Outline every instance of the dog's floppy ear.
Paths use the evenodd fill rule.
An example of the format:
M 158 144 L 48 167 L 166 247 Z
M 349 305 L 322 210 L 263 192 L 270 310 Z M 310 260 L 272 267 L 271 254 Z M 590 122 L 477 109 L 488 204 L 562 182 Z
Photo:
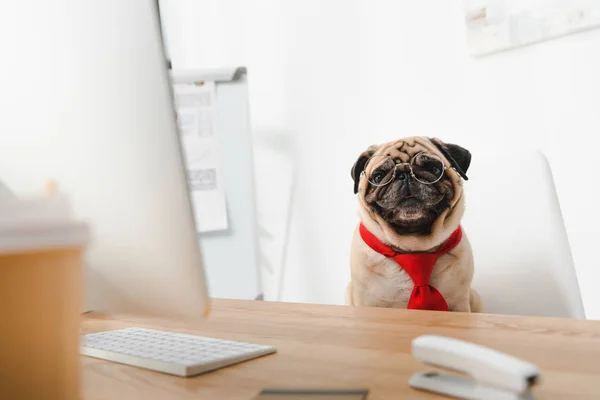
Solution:
M 451 165 L 459 174 L 463 179 L 468 180 L 466 173 L 470 165 L 471 161 L 471 153 L 466 149 L 458 145 L 446 143 L 442 142 L 440 139 L 434 138 L 429 139 L 442 153 L 448 160 L 451 164 Z
M 354 183 L 354 194 L 358 194 L 358 188 L 360 180 L 360 176 L 363 171 L 366 164 L 372 155 L 374 154 L 377 147 L 376 145 L 372 145 L 358 157 L 351 170 L 351 175 L 353 179 Z

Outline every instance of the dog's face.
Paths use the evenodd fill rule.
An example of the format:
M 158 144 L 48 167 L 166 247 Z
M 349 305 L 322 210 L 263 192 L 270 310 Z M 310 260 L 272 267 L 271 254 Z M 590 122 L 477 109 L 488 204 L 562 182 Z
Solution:
M 467 179 L 466 174 L 471 158 L 470 152 L 460 146 L 444 143 L 438 139 L 431 139 L 423 137 L 409 137 L 377 146 L 372 146 L 366 151 L 362 153 L 352 168 L 352 176 L 354 180 L 354 192 L 361 196 L 362 203 L 377 220 L 382 221 L 397 234 L 427 235 L 431 233 L 434 222 L 447 210 L 452 207 L 457 193 L 462 190 L 462 178 Z

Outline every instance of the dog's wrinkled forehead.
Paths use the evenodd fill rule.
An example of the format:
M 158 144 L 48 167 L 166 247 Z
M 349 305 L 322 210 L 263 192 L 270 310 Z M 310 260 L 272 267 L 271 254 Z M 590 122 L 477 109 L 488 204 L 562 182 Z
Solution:
M 399 162 L 405 163 L 409 163 L 418 153 L 425 152 L 436 155 L 442 159 L 445 157 L 428 140 L 421 137 L 409 137 L 386 143 L 378 147 L 375 151 L 376 155 L 393 157 L 392 158 Z M 372 168 L 375 165 L 371 165 Z

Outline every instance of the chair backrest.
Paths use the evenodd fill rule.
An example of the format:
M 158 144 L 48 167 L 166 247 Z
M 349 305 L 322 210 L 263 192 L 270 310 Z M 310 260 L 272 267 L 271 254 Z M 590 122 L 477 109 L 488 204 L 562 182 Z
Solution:
M 512 151 L 508 160 L 505 154 L 474 154 L 469 171 L 469 181 L 465 182 L 466 208 L 463 227 L 472 245 L 475 263 L 475 273 L 473 285 L 483 298 L 485 312 L 507 314 L 585 318 L 579 287 L 550 167 L 544 155 L 538 152 L 525 152 L 517 154 Z

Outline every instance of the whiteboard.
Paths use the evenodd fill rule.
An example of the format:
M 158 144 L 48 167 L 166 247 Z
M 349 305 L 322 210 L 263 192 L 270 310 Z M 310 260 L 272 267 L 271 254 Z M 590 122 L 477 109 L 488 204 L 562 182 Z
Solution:
M 250 124 L 247 77 L 246 67 L 199 70 L 170 70 L 173 85 L 202 81 L 207 82 L 215 82 L 216 98 L 216 110 L 215 133 L 223 155 L 222 166 L 228 218 L 228 230 L 199 234 L 199 240 L 204 259 L 204 266 L 208 281 L 210 296 L 214 298 L 255 299 L 263 297 L 259 269 L 258 238 L 252 132 Z

